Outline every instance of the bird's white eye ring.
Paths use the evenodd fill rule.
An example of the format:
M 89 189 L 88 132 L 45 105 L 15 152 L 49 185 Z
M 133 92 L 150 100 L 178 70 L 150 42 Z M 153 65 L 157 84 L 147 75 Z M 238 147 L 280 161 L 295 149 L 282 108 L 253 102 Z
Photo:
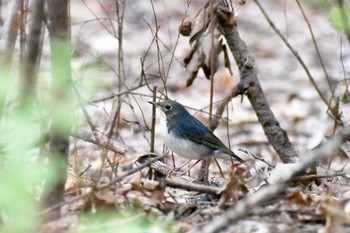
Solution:
M 169 104 L 168 104 L 164 106 L 166 107 L 164 108 L 167 110 L 169 110 L 173 107 Z

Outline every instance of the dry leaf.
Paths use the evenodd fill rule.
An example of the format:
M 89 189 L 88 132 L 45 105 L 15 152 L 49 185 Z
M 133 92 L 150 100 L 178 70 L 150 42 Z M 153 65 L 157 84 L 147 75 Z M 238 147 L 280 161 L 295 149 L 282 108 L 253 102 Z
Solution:
M 288 196 L 286 200 L 295 203 L 310 206 L 313 204 L 313 199 L 308 195 L 299 190 L 300 191 L 297 191 Z
M 239 192 L 241 189 L 241 183 L 239 177 L 239 173 L 242 173 L 241 169 L 237 166 L 233 166 L 233 167 L 230 173 L 230 179 L 225 185 L 223 188 L 223 190 L 221 193 L 221 197 L 219 201 L 217 206 L 219 207 L 223 207 L 227 202 L 231 202 L 236 203 L 238 200 Z

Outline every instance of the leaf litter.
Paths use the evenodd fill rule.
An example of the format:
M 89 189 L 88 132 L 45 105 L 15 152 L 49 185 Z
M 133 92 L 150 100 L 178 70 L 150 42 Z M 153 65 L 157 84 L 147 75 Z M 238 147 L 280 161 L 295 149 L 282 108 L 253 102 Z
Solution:
M 95 139 L 101 143 L 91 143 L 79 138 L 73 138 L 74 146 L 71 150 L 69 177 L 66 187 L 66 204 L 62 211 L 67 217 L 48 224 L 52 231 L 70 228 L 70 232 L 88 232 L 88 228 L 97 230 L 119 226 L 122 233 L 128 230 L 117 223 L 109 220 L 98 222 L 82 221 L 84 214 L 114 211 L 122 221 L 139 224 L 139 220 L 144 218 L 155 226 L 161 222 L 171 225 L 171 231 L 184 232 L 200 224 L 204 224 L 210 219 L 217 218 L 244 197 L 277 180 L 287 171 L 294 168 L 292 164 L 282 164 L 268 142 L 247 99 L 234 98 L 228 107 L 228 114 L 214 133 L 226 143 L 231 140 L 234 151 L 250 161 L 249 166 L 231 166 L 219 160 L 220 169 L 213 161 L 210 167 L 210 183 L 219 190 L 217 194 L 189 191 L 181 187 L 182 182 L 192 184 L 198 171 L 198 165 L 181 177 L 165 177 L 175 182 L 171 188 L 155 170 L 143 168 L 104 188 L 104 186 L 138 166 L 138 159 L 149 153 L 151 108 L 146 102 L 151 99 L 151 91 L 143 85 L 123 96 L 118 133 L 108 140 L 108 135 L 116 109 L 117 98 L 113 97 L 87 106 L 91 122 L 98 134 Z M 207 120 L 210 86 L 205 70 L 198 69 L 195 78 L 189 83 L 188 79 L 194 72 L 191 67 L 206 68 L 208 55 L 203 53 L 206 46 L 198 53 L 196 63 L 186 67 L 182 61 L 191 51 L 192 44 L 181 35 L 175 48 L 178 30 L 185 15 L 186 2 L 153 1 L 159 29 L 158 33 L 150 2 L 144 1 L 137 7 L 131 2 L 125 2 L 124 41 L 124 85 L 118 92 L 117 61 L 117 40 L 111 32 L 112 27 L 116 28 L 114 5 L 107 1 L 104 10 L 93 1 L 84 1 L 91 8 L 89 10 L 77 1 L 72 4 L 73 39 L 85 46 L 77 47 L 79 54 L 73 61 L 76 78 L 92 80 L 104 88 L 89 92 L 79 89 L 90 101 L 127 91 L 139 83 L 141 70 L 140 55 L 145 57 L 144 68 L 147 74 L 159 74 L 158 61 L 160 51 L 162 58 L 161 63 L 167 65 L 173 59 L 168 78 L 169 96 L 197 110 L 189 109 L 194 114 L 201 110 L 196 116 L 203 120 Z M 315 148 L 328 139 L 334 131 L 333 121 L 327 114 L 327 110 L 294 58 L 273 33 L 252 2 L 248 2 L 236 8 L 239 30 L 256 60 L 259 78 L 271 108 L 300 154 Z M 344 147 L 327 161 L 317 164 L 317 176 L 304 182 L 296 181 L 280 197 L 254 209 L 253 213 L 228 227 L 227 232 L 342 232 L 349 232 L 349 183 L 348 146 Z M 287 3 L 287 11 L 273 1 L 265 1 L 269 13 L 278 27 L 282 29 L 306 61 L 321 87 L 326 91 L 326 84 L 320 73 L 320 68 L 305 27 L 301 26 L 305 24 L 295 4 Z M 334 37 L 337 31 L 329 26 L 326 9 L 319 12 L 305 5 L 323 55 L 329 72 L 339 81 L 339 71 L 338 46 Z M 239 74 L 231 61 L 232 71 L 223 68 L 225 60 L 222 56 L 218 62 L 220 72 L 215 79 L 214 101 L 220 101 L 237 81 Z M 338 107 L 344 122 L 349 123 L 348 106 L 343 83 L 338 85 L 335 92 L 341 100 Z M 194 15 L 202 7 L 202 1 L 192 1 L 185 17 Z M 183 163 L 184 159 L 169 154 L 164 162 L 172 167 Z M 159 133 L 156 129 L 156 155 L 165 152 Z M 277 166 L 273 168 L 251 157 L 249 152 Z M 149 83 L 162 89 L 162 82 L 158 77 Z M 88 125 L 82 120 L 80 127 L 91 132 Z M 157 47 L 152 40 L 157 32 L 159 39 Z M 82 71 L 91 64 L 96 66 L 88 71 Z M 349 56 L 350 50 L 345 47 L 344 56 Z M 197 27 L 195 37 L 201 36 Z M 83 195 L 78 201 L 69 201 Z M 103 23 L 99 22 L 97 17 L 102 17 Z M 152 227 L 148 226 L 146 230 L 152 232 Z M 79 112 L 77 117 L 85 118 Z M 125 146 L 124 151 L 118 146 Z

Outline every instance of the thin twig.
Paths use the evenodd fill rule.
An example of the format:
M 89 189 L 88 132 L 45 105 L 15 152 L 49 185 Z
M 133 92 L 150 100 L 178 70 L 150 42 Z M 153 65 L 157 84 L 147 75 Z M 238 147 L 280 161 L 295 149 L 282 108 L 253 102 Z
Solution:
M 312 38 L 313 43 L 322 68 L 327 82 L 330 90 L 332 93 L 332 86 L 329 75 L 328 74 L 324 63 L 316 40 L 311 26 L 309 21 L 307 18 L 305 13 L 299 0 L 296 0 L 298 6 L 303 16 L 305 21 L 307 24 L 310 34 Z
M 270 168 L 275 168 L 275 166 L 271 164 L 264 159 L 253 154 L 246 150 L 240 149 L 239 150 L 249 155 L 255 159 L 256 160 L 258 160 L 264 163 Z
M 279 30 L 277 28 L 270 18 L 267 13 L 258 0 L 253 0 L 256 4 L 271 27 L 281 39 L 284 43 L 289 49 L 303 68 L 305 71 L 311 83 L 314 87 L 322 101 L 324 102 L 329 109 L 333 109 L 332 108 L 328 102 L 327 98 L 325 97 L 320 89 L 317 84 L 315 80 L 311 74 L 307 66 L 303 60 L 299 55 L 298 53 L 292 46 Z
M 162 52 L 160 48 L 159 37 L 158 35 L 160 27 L 155 10 L 153 0 L 150 0 L 151 5 L 152 9 L 155 27 L 156 29 L 154 34 L 155 42 L 157 50 L 157 58 L 158 70 L 159 74 L 161 77 L 163 84 L 164 89 L 163 88 L 162 92 L 164 91 L 166 97 L 168 96 L 167 91 L 167 85 L 166 85 L 168 77 L 164 76 L 166 72 L 165 71 L 165 64 L 163 58 Z
M 304 181 L 308 181 L 318 179 L 325 179 L 330 178 L 341 177 L 345 178 L 349 180 L 348 173 L 344 172 L 340 173 L 332 174 L 319 175 L 315 174 L 311 175 L 307 175 L 299 176 L 293 178 L 292 181 L 299 181 L 303 182 Z
M 167 71 L 165 75 L 166 79 L 168 79 L 172 64 L 175 59 L 175 52 L 179 42 L 180 37 L 180 33 L 178 33 L 177 36 L 175 43 L 172 47 L 172 51 L 170 51 L 171 55 L 171 57 L 168 66 Z M 181 25 L 183 24 L 187 15 L 188 10 L 190 5 L 190 2 L 187 2 L 186 7 L 184 14 L 184 16 L 180 24 Z M 171 35 L 169 31 L 169 36 L 171 39 Z
M 154 105 L 152 105 L 152 117 L 151 134 L 151 139 L 150 148 L 150 152 L 154 152 L 155 136 L 155 131 L 156 115 L 156 106 Z M 155 85 L 153 88 L 153 102 L 157 101 L 156 100 L 157 88 Z

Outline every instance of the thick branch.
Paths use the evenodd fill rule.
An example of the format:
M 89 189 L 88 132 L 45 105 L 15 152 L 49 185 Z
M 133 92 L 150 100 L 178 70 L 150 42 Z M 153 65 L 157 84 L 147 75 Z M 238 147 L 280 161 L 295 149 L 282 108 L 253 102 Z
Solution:
M 240 82 L 238 86 L 234 88 L 229 98 L 234 97 L 239 94 L 247 93 L 246 94 L 257 116 L 270 143 L 284 163 L 296 162 L 297 154 L 293 146 L 289 140 L 287 134 L 280 126 L 269 106 L 258 80 L 255 68 L 255 62 L 244 41 L 240 38 L 234 15 L 226 6 L 219 5 L 216 9 L 216 14 L 218 18 L 218 28 L 225 37 L 227 42 L 234 57 L 237 65 L 240 71 Z

